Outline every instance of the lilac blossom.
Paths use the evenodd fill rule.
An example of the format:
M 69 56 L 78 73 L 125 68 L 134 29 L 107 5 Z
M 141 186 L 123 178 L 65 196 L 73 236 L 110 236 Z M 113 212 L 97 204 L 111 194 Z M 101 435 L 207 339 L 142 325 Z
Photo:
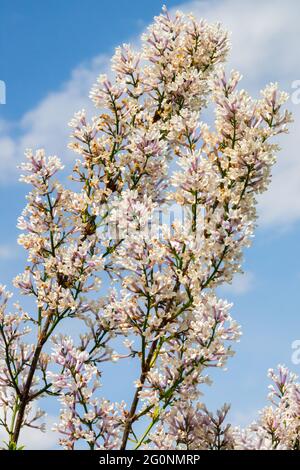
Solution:
M 240 74 L 234 70 L 227 76 L 223 69 L 229 52 L 228 35 L 219 24 L 211 24 L 177 12 L 172 19 L 165 7 L 143 35 L 141 50 L 137 51 L 127 44 L 117 48 L 112 60 L 112 76 L 100 75 L 89 94 L 97 109 L 97 115 L 89 122 L 84 109 L 77 112 L 71 121 L 72 139 L 69 146 L 77 155 L 71 176 L 71 189 L 60 182 L 59 176 L 63 166 L 59 158 L 46 155 L 45 150 L 27 151 L 21 179 L 32 188 L 17 225 L 22 232 L 17 242 L 27 251 L 26 267 L 12 282 L 21 294 L 34 300 L 27 314 L 17 302 L 9 312 L 10 293 L 0 286 L 0 406 L 3 411 L 0 423 L 7 434 L 7 449 L 20 449 L 20 432 L 24 426 L 44 428 L 41 411 L 33 412 L 35 403 L 42 397 L 59 400 L 61 409 L 55 428 L 60 434 L 60 446 L 74 450 L 84 443 L 90 449 L 162 448 L 177 449 L 299 448 L 300 391 L 294 376 L 281 366 L 279 375 L 269 372 L 274 383 L 270 392 L 271 405 L 262 411 L 258 421 L 245 430 L 236 429 L 226 423 L 229 406 L 225 405 L 215 414 L 209 412 L 201 401 L 203 386 L 211 383 L 210 368 L 225 368 L 241 335 L 240 327 L 232 317 L 232 305 L 217 296 L 216 288 L 242 270 L 243 250 L 251 244 L 256 220 L 256 196 L 267 189 L 279 148 L 273 138 L 286 131 L 292 115 L 283 107 L 289 96 L 272 83 L 263 90 L 259 99 L 252 99 L 245 90 L 239 90 Z M 123 361 L 122 367 L 138 366 L 132 401 L 115 403 L 102 395 L 101 384 L 106 378 L 102 362 Z M 201 111 L 210 103 L 215 107 L 215 121 L 212 128 L 201 121 Z M 161 215 L 175 208 L 184 212 L 184 219 L 174 216 L 170 225 L 161 223 Z M 72 334 L 72 321 L 81 323 L 80 334 Z M 140 436 L 140 423 L 147 423 Z

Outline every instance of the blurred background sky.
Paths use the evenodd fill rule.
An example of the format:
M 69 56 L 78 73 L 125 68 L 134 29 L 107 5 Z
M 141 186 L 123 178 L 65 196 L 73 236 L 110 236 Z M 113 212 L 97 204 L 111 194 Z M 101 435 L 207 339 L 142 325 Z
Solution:
M 267 82 L 276 81 L 293 96 L 289 104 L 295 120 L 289 135 L 281 136 L 280 143 L 282 147 L 269 192 L 259 199 L 259 212 L 258 227 L 253 245 L 245 254 L 244 275 L 236 278 L 233 285 L 223 288 L 221 294 L 234 303 L 233 316 L 242 325 L 243 335 L 235 357 L 228 362 L 228 371 L 214 370 L 214 384 L 205 390 L 204 400 L 213 410 L 225 402 L 232 402 L 231 421 L 235 424 L 247 425 L 256 415 L 256 411 L 266 404 L 268 380 L 266 376 L 268 368 L 283 363 L 299 374 L 300 365 L 292 362 L 292 342 L 300 338 L 300 265 L 300 154 L 300 112 L 299 95 L 300 66 L 298 57 L 300 4 L 297 0 L 262 0 L 242 1 L 234 0 L 158 1 L 115 0 L 111 2 L 92 0 L 49 0 L 42 2 L 35 0 L 0 0 L 0 80 L 5 81 L 7 90 L 6 105 L 0 105 L 0 206 L 1 220 L 0 243 L 0 282 L 11 286 L 11 279 L 23 269 L 24 252 L 17 245 L 16 221 L 24 205 L 27 188 L 18 181 L 17 163 L 22 160 L 24 149 L 45 147 L 47 153 L 59 155 L 71 172 L 73 155 L 67 149 L 69 130 L 67 124 L 76 110 L 86 108 L 92 116 L 93 108 L 87 97 L 90 89 L 98 74 L 108 71 L 110 57 L 116 46 L 124 42 L 138 44 L 139 36 L 165 3 L 169 10 L 181 9 L 212 21 L 220 21 L 231 33 L 232 50 L 228 68 L 239 69 L 244 76 L 241 86 L 256 96 Z M 111 374 L 104 391 L 115 399 L 127 398 L 128 391 L 123 387 L 129 375 L 121 371 Z M 26 434 L 28 446 L 45 448 L 54 446 L 54 437 L 49 431 L 42 439 L 35 431 Z M 54 409 L 50 407 L 48 420 L 51 425 Z

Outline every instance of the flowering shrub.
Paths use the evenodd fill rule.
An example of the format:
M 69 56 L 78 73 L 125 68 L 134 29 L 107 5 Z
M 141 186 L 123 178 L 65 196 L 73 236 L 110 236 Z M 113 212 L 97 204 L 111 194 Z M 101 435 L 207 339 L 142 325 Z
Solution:
M 142 37 L 142 50 L 136 51 L 126 44 L 118 48 L 112 60 L 113 79 L 101 74 L 91 92 L 91 97 L 99 111 L 90 123 L 82 110 L 70 122 L 73 139 L 70 146 L 79 156 L 74 165 L 71 190 L 56 179 L 63 166 L 58 157 L 46 157 L 44 150 L 27 151 L 21 179 L 32 188 L 18 226 L 22 232 L 18 241 L 28 253 L 26 269 L 13 280 L 22 295 L 35 298 L 35 308 L 28 314 L 17 303 L 9 314 L 6 306 L 11 294 L 1 287 L 0 334 L 1 354 L 0 383 L 1 423 L 7 434 L 6 446 L 10 449 L 20 448 L 20 431 L 27 426 L 44 428 L 39 423 L 43 412 L 31 406 L 45 395 L 62 403 L 56 430 L 60 433 L 60 444 L 67 450 L 85 443 L 89 449 L 116 449 L 135 448 L 192 449 L 299 448 L 300 385 L 282 366 L 278 376 L 272 371 L 271 406 L 262 411 L 258 422 L 245 430 L 235 429 L 225 422 L 229 406 L 225 405 L 214 417 L 200 401 L 201 385 L 209 382 L 210 367 L 224 367 L 232 353 L 232 345 L 240 338 L 240 328 L 230 315 L 231 305 L 216 296 L 216 287 L 231 281 L 241 267 L 243 249 L 251 244 L 256 218 L 256 195 L 266 190 L 278 148 L 272 138 L 286 131 L 292 116 L 282 109 L 288 97 L 272 83 L 265 88 L 260 99 L 255 100 L 238 87 L 241 76 L 235 70 L 226 77 L 223 66 L 229 51 L 228 36 L 219 25 L 212 25 L 178 12 L 172 19 L 165 8 Z M 138 374 L 131 403 L 113 403 L 101 396 L 102 361 L 134 362 Z M 199 120 L 201 112 L 210 102 L 215 106 L 215 124 L 213 129 Z M 81 321 L 80 334 L 70 336 L 70 322 Z M 144 424 L 144 431 L 138 436 L 136 424 Z M 166 213 L 170 223 L 161 222 Z M 102 279 L 109 288 L 100 287 Z

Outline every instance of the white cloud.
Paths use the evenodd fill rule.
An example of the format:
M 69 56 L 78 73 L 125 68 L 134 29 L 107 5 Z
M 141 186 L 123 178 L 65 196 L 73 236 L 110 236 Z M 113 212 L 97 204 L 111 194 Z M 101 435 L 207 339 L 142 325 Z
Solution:
M 236 274 L 231 284 L 227 284 L 222 286 L 220 289 L 224 292 L 239 295 L 245 294 L 252 290 L 252 289 L 254 285 L 254 276 L 252 272 L 246 272 L 242 274 Z
M 1 244 L 0 247 L 0 261 L 3 260 L 10 260 L 15 258 L 18 257 L 19 252 L 18 247 L 17 245 Z
M 244 86 L 254 94 L 268 81 L 279 81 L 282 87 L 292 92 L 291 85 L 294 80 L 300 79 L 300 67 L 295 57 L 296 48 L 299 38 L 299 25 L 300 3 L 296 0 L 256 0 L 249 2 L 242 2 L 238 0 L 212 0 L 208 1 L 196 0 L 177 6 L 186 11 L 193 11 L 197 17 L 206 17 L 209 21 L 221 21 L 226 28 L 232 32 L 232 53 L 229 65 L 240 70 L 245 75 Z M 15 166 L 23 157 L 24 149 L 28 147 L 45 147 L 48 153 L 59 154 L 65 158 L 68 154 L 66 149 L 69 132 L 67 123 L 74 112 L 82 108 L 92 109 L 87 97 L 89 89 L 99 72 L 107 71 L 109 64 L 108 57 L 102 56 L 96 58 L 90 63 L 81 65 L 72 72 L 70 80 L 62 86 L 60 90 L 51 93 L 35 107 L 24 115 L 18 125 L 19 138 L 13 140 L 5 123 L 0 121 L 0 146 L 1 150 L 0 181 L 4 183 L 15 178 Z M 260 198 L 259 210 L 261 217 L 260 223 L 271 225 L 288 224 L 300 219 L 300 159 L 297 152 L 300 147 L 300 135 L 298 131 L 300 124 L 300 105 L 290 105 L 295 115 L 295 122 L 289 136 L 282 136 L 280 142 L 283 148 L 274 175 L 270 190 Z M 133 42 L 137 42 L 137 38 L 133 38 Z
M 68 123 L 76 111 L 84 108 L 89 112 L 93 107 L 88 97 L 89 91 L 97 76 L 101 70 L 105 72 L 110 61 L 104 56 L 100 56 L 95 58 L 87 64 L 80 65 L 72 72 L 69 80 L 63 84 L 60 90 L 50 93 L 35 107 L 27 112 L 12 129 L 18 131 L 19 137 L 15 139 L 11 139 L 9 131 L 10 127 L 8 123 L 0 121 L 0 147 L 1 151 L 0 174 L 0 182 L 4 183 L 11 182 L 16 175 L 16 167 L 23 158 L 25 148 L 35 148 L 45 147 L 48 154 L 57 154 L 64 158 L 70 154 L 67 149 L 67 145 L 69 140 L 70 129 Z
M 237 426 L 243 428 L 245 428 L 254 422 L 258 418 L 258 414 L 257 410 L 251 410 L 247 412 L 249 413 L 242 412 L 244 411 L 239 411 L 231 412 L 228 421 L 233 426 Z
M 27 450 L 43 450 L 52 449 L 57 445 L 59 437 L 57 432 L 52 431 L 54 424 L 58 419 L 51 415 L 46 415 L 39 419 L 41 423 L 45 423 L 46 431 L 42 432 L 38 429 L 33 428 L 29 427 L 23 427 L 20 432 L 19 445 L 24 447 Z M 8 436 L 4 428 L 0 425 L 0 447 L 3 447 L 4 443 L 7 443 Z M 32 415 L 34 415 L 37 409 L 35 403 L 32 408 Z M 3 416 L 3 412 L 1 410 L 0 416 Z
M 46 432 L 41 432 L 40 430 L 27 427 L 23 428 L 20 434 L 20 443 L 25 446 L 25 450 L 50 450 L 57 446 L 58 440 L 58 433 L 53 431 L 52 430 L 53 426 L 57 419 L 51 416 L 47 416 L 42 420 L 46 425 Z

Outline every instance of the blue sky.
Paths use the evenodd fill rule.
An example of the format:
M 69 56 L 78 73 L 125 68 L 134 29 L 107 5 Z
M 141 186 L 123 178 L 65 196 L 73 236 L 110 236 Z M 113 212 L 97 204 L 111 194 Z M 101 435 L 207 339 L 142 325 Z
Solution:
M 108 59 L 114 47 L 123 42 L 137 42 L 140 34 L 155 14 L 159 13 L 164 2 L 170 10 L 176 6 L 209 19 L 221 21 L 232 33 L 233 48 L 229 66 L 240 69 L 245 76 L 243 86 L 256 96 L 265 83 L 277 80 L 288 92 L 293 93 L 292 83 L 300 78 L 300 67 L 296 47 L 299 42 L 299 19 L 300 7 L 298 0 L 275 1 L 267 0 L 244 2 L 236 0 L 220 0 L 185 2 L 152 0 L 140 2 L 134 0 L 106 2 L 91 0 L 84 2 L 78 0 L 16 1 L 1 0 L 0 57 L 0 79 L 5 81 L 7 89 L 7 105 L 0 105 L 0 208 L 2 219 L 0 237 L 0 282 L 10 285 L 11 278 L 22 270 L 23 253 L 16 245 L 16 219 L 22 209 L 27 188 L 17 182 L 18 174 L 15 170 L 25 147 L 45 146 L 48 152 L 59 153 L 71 169 L 72 157 L 66 150 L 69 132 L 67 124 L 73 113 L 83 107 L 92 110 L 87 98 L 90 87 L 98 74 L 107 70 Z M 300 224 L 300 159 L 298 153 L 299 145 L 300 105 L 292 101 L 288 104 L 296 118 L 290 134 L 279 139 L 282 147 L 270 191 L 258 201 L 259 225 L 253 245 L 246 253 L 244 266 L 246 274 L 220 293 L 234 303 L 233 315 L 241 325 L 244 333 L 235 356 L 229 363 L 227 372 L 214 371 L 215 384 L 206 391 L 205 400 L 212 409 L 226 401 L 232 403 L 232 421 L 244 424 L 252 420 L 256 410 L 264 405 L 267 392 L 267 369 L 283 362 L 300 375 L 300 366 L 291 362 L 291 343 L 300 337 L 300 309 L 298 292 L 300 287 L 299 246 Z M 116 378 L 117 373 L 112 374 L 110 385 L 105 387 L 105 391 L 113 390 L 116 398 L 121 399 L 120 388 Z

